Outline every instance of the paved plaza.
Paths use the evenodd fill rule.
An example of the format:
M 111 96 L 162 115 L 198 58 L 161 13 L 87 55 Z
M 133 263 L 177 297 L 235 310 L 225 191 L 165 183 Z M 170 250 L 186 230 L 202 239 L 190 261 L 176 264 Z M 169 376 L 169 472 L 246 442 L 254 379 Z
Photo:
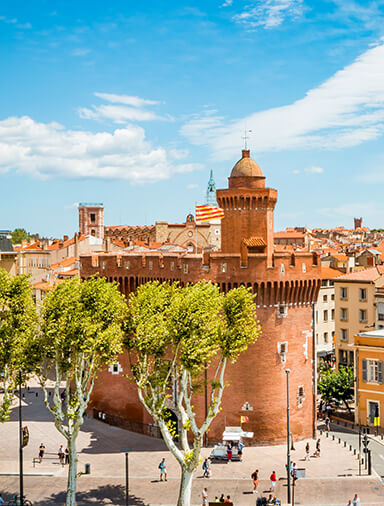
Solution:
M 78 505 L 99 504 L 125 504 L 125 466 L 124 455 L 119 452 L 123 448 L 131 448 L 129 459 L 130 505 L 176 505 L 180 476 L 178 465 L 161 440 L 130 432 L 87 418 L 78 439 L 79 471 L 84 471 L 86 463 L 91 465 L 91 474 L 80 476 L 78 482 Z M 363 505 L 384 504 L 384 487 L 376 475 L 358 477 L 358 461 L 350 450 L 329 438 L 321 436 L 322 457 L 304 461 L 304 448 L 306 441 L 295 443 L 292 459 L 300 468 L 306 468 L 306 478 L 298 480 L 295 492 L 297 505 L 346 505 L 348 499 L 358 492 Z M 56 454 L 60 444 L 66 445 L 65 441 L 55 428 L 47 411 L 43 405 L 41 391 L 33 387 L 25 396 L 23 402 L 23 418 L 30 431 L 30 441 L 24 452 L 25 494 L 36 505 L 64 504 L 67 469 L 59 464 Z M 250 475 L 257 467 L 260 471 L 259 491 L 266 495 L 269 488 L 269 476 L 274 469 L 279 477 L 276 492 L 284 504 L 286 500 L 286 485 L 285 476 L 286 446 L 282 446 L 246 448 L 243 462 L 212 464 L 213 478 L 203 479 L 201 467 L 196 472 L 192 495 L 192 504 L 200 504 L 201 489 L 207 485 L 210 500 L 222 493 L 230 495 L 236 505 L 255 505 L 257 496 L 251 493 L 252 487 Z M 17 410 L 13 409 L 11 421 L 0 425 L 1 454 L 0 459 L 0 490 L 6 498 L 18 492 L 18 435 Z M 163 456 L 167 459 L 168 481 L 164 483 L 158 481 L 158 464 Z M 32 464 L 41 442 L 45 443 L 47 455 L 42 464 Z M 209 456 L 210 448 L 203 450 L 203 456 Z M 316 443 L 311 440 L 311 454 Z

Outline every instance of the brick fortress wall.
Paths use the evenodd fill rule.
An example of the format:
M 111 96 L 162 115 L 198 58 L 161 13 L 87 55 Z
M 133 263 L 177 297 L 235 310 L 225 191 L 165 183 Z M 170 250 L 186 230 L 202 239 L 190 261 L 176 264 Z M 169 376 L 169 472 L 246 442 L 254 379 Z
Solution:
M 250 422 L 242 427 L 254 433 L 253 444 L 283 443 L 286 437 L 286 368 L 290 369 L 290 394 L 291 430 L 295 440 L 312 437 L 315 425 L 315 398 L 313 389 L 314 349 L 312 326 L 312 306 L 316 300 L 320 286 L 320 261 L 318 255 L 307 251 L 281 252 L 274 250 L 270 237 L 273 232 L 273 210 L 277 197 L 276 190 L 265 189 L 261 169 L 250 164 L 243 151 L 243 158 L 237 163 L 232 171 L 228 190 L 219 190 L 217 194 L 226 214 L 222 222 L 222 251 L 205 253 L 201 255 L 185 254 L 163 254 L 156 252 L 141 254 L 125 252 L 121 254 L 109 253 L 81 257 L 81 275 L 84 279 L 96 274 L 115 282 L 126 296 L 141 284 L 152 280 L 167 281 L 179 281 L 181 285 L 202 280 L 209 280 L 217 284 L 223 292 L 244 284 L 254 292 L 257 306 L 257 315 L 263 331 L 257 342 L 244 353 L 235 364 L 229 364 L 226 371 L 226 379 L 229 383 L 224 392 L 221 411 L 212 424 L 209 433 L 210 442 L 220 440 L 225 426 L 240 426 L 240 415 L 247 415 Z M 100 375 L 94 390 L 92 402 L 95 409 L 122 420 L 129 420 L 144 428 L 153 422 L 138 399 L 135 386 L 120 374 L 105 370 Z M 123 373 L 129 373 L 127 355 L 118 358 Z M 204 393 L 194 403 L 198 411 L 204 415 Z M 251 410 L 243 410 L 247 402 Z

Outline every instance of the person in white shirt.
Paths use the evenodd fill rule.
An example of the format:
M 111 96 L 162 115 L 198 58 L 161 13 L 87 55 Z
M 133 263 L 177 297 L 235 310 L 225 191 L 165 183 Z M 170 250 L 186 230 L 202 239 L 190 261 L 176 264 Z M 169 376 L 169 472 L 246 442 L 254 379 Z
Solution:
M 356 493 L 352 501 L 352 505 L 355 506 L 360 506 L 360 500 L 357 493 Z

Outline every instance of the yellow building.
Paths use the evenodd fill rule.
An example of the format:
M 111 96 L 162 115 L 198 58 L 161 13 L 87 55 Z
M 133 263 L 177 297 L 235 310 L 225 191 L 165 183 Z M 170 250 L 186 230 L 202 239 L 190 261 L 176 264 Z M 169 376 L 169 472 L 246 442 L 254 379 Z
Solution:
M 365 331 L 369 328 L 374 329 L 376 325 L 376 317 L 375 296 L 376 290 L 384 285 L 384 266 L 378 266 L 342 275 L 334 279 L 335 289 L 335 345 L 336 365 L 354 365 L 354 353 L 353 348 L 354 340 L 354 336 Z
M 377 425 L 384 428 L 384 394 L 383 373 L 384 351 L 384 329 L 379 329 L 357 334 L 354 338 L 355 360 L 355 371 L 357 380 L 355 386 L 355 397 L 356 401 L 355 414 L 355 422 L 364 425 L 368 425 L 372 426 Z

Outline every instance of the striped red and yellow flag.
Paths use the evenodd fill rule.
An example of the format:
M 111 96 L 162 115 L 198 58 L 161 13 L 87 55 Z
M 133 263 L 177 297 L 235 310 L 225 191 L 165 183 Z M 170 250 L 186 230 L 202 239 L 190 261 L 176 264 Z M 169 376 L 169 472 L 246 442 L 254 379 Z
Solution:
M 224 216 L 224 210 L 218 207 L 211 206 L 207 205 L 196 205 L 196 223 L 218 219 L 222 219 Z

